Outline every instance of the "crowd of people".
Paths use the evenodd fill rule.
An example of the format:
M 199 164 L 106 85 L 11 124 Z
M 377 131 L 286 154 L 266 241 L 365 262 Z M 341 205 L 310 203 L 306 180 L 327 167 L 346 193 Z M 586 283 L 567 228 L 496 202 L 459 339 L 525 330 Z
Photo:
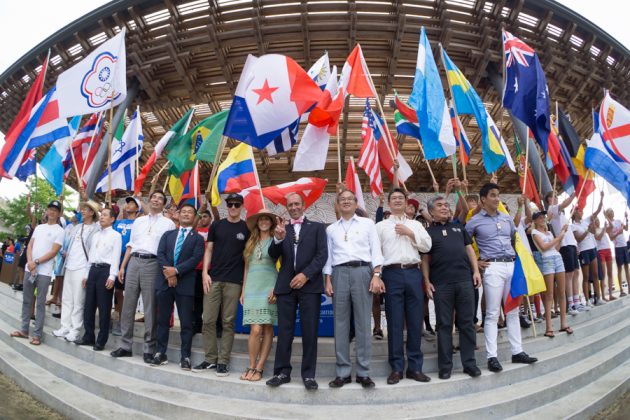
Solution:
M 99 204 L 84 197 L 78 213 L 62 228 L 62 203 L 56 199 L 49 203 L 42 222 L 33 229 L 24 252 L 23 301 L 20 327 L 10 335 L 41 345 L 47 303 L 61 304 L 60 326 L 52 334 L 72 343 L 103 351 L 109 338 L 113 310 L 117 314 L 110 333 L 120 336 L 119 347 L 110 353 L 115 358 L 133 356 L 134 326 L 139 300 L 144 314 L 143 361 L 155 367 L 168 364 L 168 343 L 176 305 L 180 328 L 180 368 L 200 372 L 214 370 L 217 376 L 228 376 L 239 302 L 243 309 L 243 325 L 249 325 L 249 365 L 239 378 L 245 381 L 261 381 L 277 328 L 273 373 L 265 384 L 274 388 L 291 381 L 291 358 L 298 311 L 302 340 L 301 377 L 306 390 L 317 390 L 316 371 L 321 295 L 333 298 L 336 375 L 327 385 L 336 389 L 352 382 L 351 340 L 356 341 L 355 381 L 367 389 L 375 387 L 370 368 L 373 339 L 387 339 L 388 360 L 391 370 L 386 384 L 395 384 L 405 379 L 428 383 L 432 379 L 424 373 L 421 341 L 432 338 L 428 301 L 434 301 L 438 352 L 438 378 L 449 379 L 453 369 L 453 331 L 456 326 L 463 372 L 474 378 L 482 374 L 476 360 L 477 334 L 483 332 L 488 370 L 496 373 L 503 369 L 497 355 L 497 329 L 507 328 L 512 363 L 532 364 L 538 361 L 523 350 L 520 330 L 544 319 L 547 337 L 554 338 L 552 318 L 560 317 L 560 333 L 572 334 L 569 317 L 615 299 L 610 240 L 613 244 L 620 285 L 628 281 L 627 215 L 622 222 L 607 208 L 603 227 L 597 219 L 603 204 L 603 193 L 598 208 L 587 218 L 574 204 L 573 194 L 560 204 L 554 192 L 545 195 L 545 209 L 536 209 L 522 196 L 513 217 L 508 213 L 497 183 L 486 183 L 476 195 L 465 195 L 463 181 L 450 179 L 444 195 L 434 194 L 424 206 L 397 187 L 381 198 L 374 220 L 366 216 L 353 192 L 338 184 L 335 206 L 337 220 L 329 225 L 306 219 L 304 198 L 296 192 L 285 197 L 288 220 L 266 209 L 242 219 L 243 195 L 231 194 L 226 197 L 227 216 L 220 219 L 217 209 L 185 202 L 177 208 L 168 206 L 166 194 L 152 190 L 146 204 L 140 197 L 127 197 L 121 211 L 117 205 L 101 209 Z M 509 309 L 505 307 L 514 270 L 517 234 L 545 277 L 546 292 L 533 297 L 533 304 Z M 204 358 L 198 365 L 191 364 L 192 338 L 202 333 Z M 387 335 L 381 329 L 381 305 L 384 300 Z M 52 279 L 54 283 L 53 298 L 46 300 Z

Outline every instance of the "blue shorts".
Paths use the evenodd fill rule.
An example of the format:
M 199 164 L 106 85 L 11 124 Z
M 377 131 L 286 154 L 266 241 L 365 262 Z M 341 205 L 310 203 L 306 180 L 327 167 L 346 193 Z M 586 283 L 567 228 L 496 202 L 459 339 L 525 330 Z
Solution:
M 622 265 L 629 264 L 630 262 L 630 254 L 627 247 L 616 247 L 615 250 L 615 254 L 616 264 L 618 265 Z
M 581 266 L 590 265 L 592 261 L 597 261 L 597 257 L 598 257 L 596 248 L 592 248 L 592 249 L 585 250 L 579 253 L 579 257 L 580 263 Z
M 537 264 L 543 275 L 546 275 L 558 273 L 565 272 L 565 269 L 561 255 L 554 255 L 550 256 L 541 256 L 540 259 L 541 263 Z

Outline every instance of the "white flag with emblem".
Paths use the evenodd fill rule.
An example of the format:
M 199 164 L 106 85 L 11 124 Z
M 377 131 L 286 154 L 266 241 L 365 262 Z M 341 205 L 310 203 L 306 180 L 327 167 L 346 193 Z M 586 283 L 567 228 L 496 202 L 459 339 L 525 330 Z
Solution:
M 126 76 L 125 28 L 118 35 L 105 42 L 93 51 L 85 58 L 59 76 L 56 82 L 60 117 L 71 117 L 77 115 L 89 114 L 108 109 L 112 100 L 114 106 L 123 102 L 127 94 Z

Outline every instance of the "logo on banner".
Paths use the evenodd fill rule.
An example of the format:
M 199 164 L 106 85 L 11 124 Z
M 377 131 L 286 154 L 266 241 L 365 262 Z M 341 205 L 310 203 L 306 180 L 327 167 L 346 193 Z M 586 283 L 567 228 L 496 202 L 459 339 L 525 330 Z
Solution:
M 118 58 L 109 52 L 104 52 L 95 57 L 93 62 L 91 68 L 84 76 L 81 86 L 81 94 L 86 98 L 88 106 L 96 109 L 100 108 L 107 104 L 112 99 L 116 99 L 120 96 L 120 92 L 115 91 L 114 80 L 114 70 L 118 62 Z

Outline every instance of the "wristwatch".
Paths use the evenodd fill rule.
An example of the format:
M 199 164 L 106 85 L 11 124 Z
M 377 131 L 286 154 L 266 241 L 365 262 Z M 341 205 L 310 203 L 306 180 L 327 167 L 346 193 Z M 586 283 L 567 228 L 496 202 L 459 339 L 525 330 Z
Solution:
M 379 270 L 378 272 L 374 272 L 373 275 L 374 276 L 378 277 L 380 278 L 382 274 Z

